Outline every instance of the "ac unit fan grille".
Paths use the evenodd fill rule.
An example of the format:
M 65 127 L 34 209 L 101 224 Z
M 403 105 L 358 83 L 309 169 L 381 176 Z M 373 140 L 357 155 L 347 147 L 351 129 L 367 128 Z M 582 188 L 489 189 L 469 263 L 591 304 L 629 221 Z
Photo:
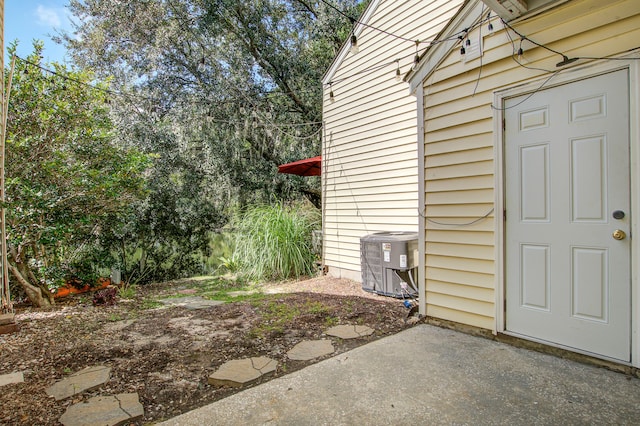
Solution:
M 362 242 L 361 254 L 363 285 L 365 287 L 373 290 L 381 288 L 383 280 L 382 255 L 380 243 L 376 242 Z

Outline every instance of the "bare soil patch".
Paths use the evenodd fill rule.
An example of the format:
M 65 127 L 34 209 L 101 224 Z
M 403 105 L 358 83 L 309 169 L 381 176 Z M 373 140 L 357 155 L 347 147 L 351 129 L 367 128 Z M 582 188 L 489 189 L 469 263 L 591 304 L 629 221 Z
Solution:
M 206 380 L 223 362 L 247 357 L 266 356 L 278 361 L 277 372 L 270 379 L 290 373 L 320 360 L 294 361 L 287 359 L 286 352 L 302 340 L 328 338 L 323 332 L 337 324 L 366 325 L 376 330 L 372 336 L 350 340 L 331 338 L 338 354 L 406 328 L 407 309 L 397 300 L 375 296 L 362 291 L 356 283 L 328 278 L 317 279 L 262 287 L 262 291 L 276 293 L 198 310 L 190 310 L 183 307 L 159 307 L 155 300 L 171 296 L 193 294 L 198 285 L 197 281 L 170 282 L 141 287 L 133 301 L 120 301 L 114 306 L 94 307 L 89 297 L 72 297 L 50 310 L 18 309 L 16 318 L 22 328 L 18 333 L 0 336 L 0 375 L 23 370 L 26 382 L 0 387 L 0 425 L 24 424 L 55 425 L 68 406 L 95 396 L 131 392 L 138 392 L 146 415 L 138 424 L 146 424 L 169 418 L 225 397 L 242 389 L 212 387 Z M 44 390 L 62 378 L 94 364 L 112 367 L 111 379 L 100 388 L 56 403 Z

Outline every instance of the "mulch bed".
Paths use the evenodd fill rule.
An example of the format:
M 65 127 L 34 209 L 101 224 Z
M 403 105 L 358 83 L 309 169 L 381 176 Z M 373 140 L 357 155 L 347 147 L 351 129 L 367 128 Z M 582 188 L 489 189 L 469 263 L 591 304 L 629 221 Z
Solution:
M 70 298 L 48 311 L 17 310 L 20 332 L 0 336 L 0 375 L 23 370 L 26 382 L 0 387 L 0 425 L 24 424 L 55 425 L 68 406 L 98 395 L 137 392 L 146 414 L 137 425 L 169 418 L 225 397 L 243 389 L 217 388 L 207 384 L 208 376 L 226 361 L 256 356 L 267 356 L 278 361 L 277 373 L 267 380 L 293 372 L 320 360 L 290 361 L 285 353 L 302 340 L 329 338 L 323 333 L 332 326 L 339 324 L 359 324 L 375 328 L 375 333 L 368 337 L 350 340 L 331 338 L 337 354 L 407 328 L 405 321 L 407 310 L 397 299 L 374 300 L 370 298 L 309 293 L 277 294 L 256 301 L 236 302 L 200 310 L 190 310 L 178 307 L 142 309 L 145 300 L 152 296 L 175 294 L 175 289 L 166 284 L 142 287 L 135 301 L 122 301 L 114 306 L 94 307 L 88 298 Z M 45 390 L 59 379 L 92 365 L 105 365 L 112 367 L 111 378 L 103 387 L 58 402 L 46 395 Z

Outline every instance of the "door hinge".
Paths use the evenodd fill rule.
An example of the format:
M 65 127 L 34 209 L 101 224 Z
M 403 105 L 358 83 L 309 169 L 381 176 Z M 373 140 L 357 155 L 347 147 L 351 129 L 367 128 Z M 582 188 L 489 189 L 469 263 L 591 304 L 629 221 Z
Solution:
M 504 118 L 503 117 L 502 122 L 503 131 L 506 131 L 506 119 Z
M 503 220 L 506 221 L 507 215 L 506 210 L 507 209 L 503 210 Z

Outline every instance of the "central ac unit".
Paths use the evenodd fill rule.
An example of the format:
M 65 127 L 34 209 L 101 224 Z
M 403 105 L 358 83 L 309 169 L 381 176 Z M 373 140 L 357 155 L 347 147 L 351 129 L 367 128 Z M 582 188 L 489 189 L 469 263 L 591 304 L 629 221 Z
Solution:
M 362 237 L 360 241 L 361 255 L 362 289 L 366 291 L 388 296 L 401 298 L 408 297 L 413 297 L 417 295 L 416 277 L 417 273 L 418 247 L 418 232 L 379 232 Z

